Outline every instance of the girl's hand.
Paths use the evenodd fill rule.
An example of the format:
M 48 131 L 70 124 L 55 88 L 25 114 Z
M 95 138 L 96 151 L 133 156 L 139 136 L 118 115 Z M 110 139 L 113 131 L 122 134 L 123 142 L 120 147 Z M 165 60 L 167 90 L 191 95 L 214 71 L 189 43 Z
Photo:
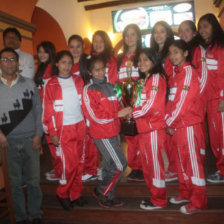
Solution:
M 58 136 L 56 135 L 54 136 L 50 136 L 51 140 L 53 144 L 53 145 L 58 146 L 59 146 Z
M 224 100 L 220 100 L 218 106 L 218 112 L 224 112 Z
M 118 112 L 118 116 L 119 118 L 123 117 L 130 116 L 132 112 L 132 108 L 131 107 L 128 107 L 124 108 Z
M 173 129 L 169 128 L 166 128 L 166 133 L 172 136 L 174 133 Z

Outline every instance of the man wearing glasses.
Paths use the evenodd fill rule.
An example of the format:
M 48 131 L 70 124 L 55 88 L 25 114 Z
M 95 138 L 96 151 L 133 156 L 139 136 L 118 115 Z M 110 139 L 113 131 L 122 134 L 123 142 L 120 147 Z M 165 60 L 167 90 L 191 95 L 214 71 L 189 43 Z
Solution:
M 36 87 L 32 80 L 23 77 L 17 72 L 19 64 L 18 62 L 19 56 L 12 48 L 5 48 L 0 51 L 0 67 L 2 71 L 0 78 L 0 148 L 4 148 L 6 151 L 13 201 L 15 213 L 16 223 L 30 223 L 28 220 L 35 224 L 36 223 L 42 223 L 41 219 L 42 213 L 40 209 L 42 198 L 42 193 L 40 187 L 40 162 L 39 160 L 40 154 L 39 150 L 41 145 L 42 127 L 41 117 L 42 113 L 40 96 Z M 27 186 L 27 200 L 28 214 L 27 216 L 25 199 L 22 187 L 23 180 Z

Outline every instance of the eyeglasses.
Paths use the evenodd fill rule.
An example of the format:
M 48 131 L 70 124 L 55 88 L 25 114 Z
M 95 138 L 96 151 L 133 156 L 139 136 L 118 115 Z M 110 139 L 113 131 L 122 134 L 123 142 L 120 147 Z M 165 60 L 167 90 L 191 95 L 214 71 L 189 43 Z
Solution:
M 1 58 L 0 60 L 4 62 L 10 62 L 8 61 L 12 62 L 16 62 L 17 60 L 17 58 L 13 57 L 14 58 L 10 58 L 4 57 L 5 58 Z

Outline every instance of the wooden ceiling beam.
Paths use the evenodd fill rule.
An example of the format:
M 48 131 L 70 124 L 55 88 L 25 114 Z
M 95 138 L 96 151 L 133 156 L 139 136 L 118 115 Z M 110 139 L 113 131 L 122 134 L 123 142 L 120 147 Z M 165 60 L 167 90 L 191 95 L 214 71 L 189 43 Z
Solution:
M 85 8 L 85 10 L 92 10 L 104 8 L 108 7 L 112 7 L 126 4 L 130 4 L 142 2 L 147 2 L 154 1 L 156 0 L 137 0 L 139 1 L 133 0 L 119 0 L 117 1 L 109 1 L 102 3 L 94 4 L 90 5 L 86 5 Z

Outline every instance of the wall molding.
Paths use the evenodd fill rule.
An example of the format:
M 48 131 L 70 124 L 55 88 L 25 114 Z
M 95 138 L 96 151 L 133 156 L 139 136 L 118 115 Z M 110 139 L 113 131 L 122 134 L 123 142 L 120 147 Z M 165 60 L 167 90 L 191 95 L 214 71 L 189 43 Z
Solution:
M 34 32 L 36 28 L 37 27 L 33 24 L 19 18 L 11 15 L 2 11 L 0 11 L 0 31 L 2 31 L 8 27 L 16 27 L 20 32 L 23 38 L 27 39 L 32 40 L 32 32 Z

